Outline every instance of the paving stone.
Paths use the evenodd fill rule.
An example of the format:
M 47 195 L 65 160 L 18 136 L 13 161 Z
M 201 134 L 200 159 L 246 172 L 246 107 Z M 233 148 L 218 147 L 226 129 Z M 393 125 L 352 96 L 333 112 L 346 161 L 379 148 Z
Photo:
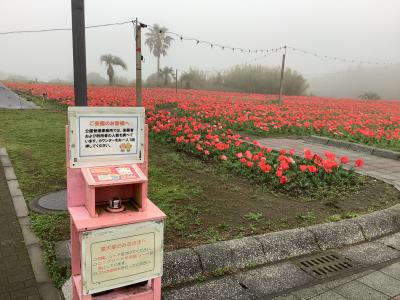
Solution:
M 9 160 L 9 156 L 1 155 L 0 158 L 1 163 L 3 167 L 12 167 L 12 164 L 10 158 Z
M 38 292 L 36 288 L 32 287 L 28 287 L 28 288 L 19 289 L 15 291 L 11 291 L 11 299 L 26 298 L 31 295 L 33 295 L 38 296 Z M 55 299 L 57 299 L 56 297 Z
M 371 154 L 373 152 L 374 148 L 368 146 L 349 142 L 348 145 L 349 143 L 348 149 L 351 150 L 355 151 L 362 152 L 369 154 Z
M 387 158 L 389 159 L 400 160 L 400 153 L 388 150 L 381 149 L 375 148 L 372 154 L 377 156 Z
M 317 296 L 331 289 L 326 286 L 327 285 L 320 284 L 316 284 L 316 285 L 300 290 L 291 293 L 300 299 L 309 299 Z
M 202 273 L 201 263 L 197 254 L 191 249 L 182 249 L 177 251 L 167 252 L 164 253 L 164 257 L 163 274 L 162 281 L 163 285 L 179 284 L 188 281 L 194 280 L 200 277 Z
M 400 257 L 400 251 L 387 247 L 382 244 L 373 242 L 364 243 L 359 245 L 352 246 L 348 248 L 337 251 L 341 254 L 355 262 L 366 266 L 370 265 L 377 264 L 387 261 Z
M 243 292 L 243 288 L 239 283 L 234 277 L 228 277 L 220 279 L 184 287 L 179 289 L 171 290 L 167 290 L 163 291 L 163 299 L 166 300 L 208 300 L 212 299 L 219 300 L 225 300 L 235 296 Z
M 72 300 L 72 277 L 70 277 L 64 284 L 62 287 L 62 292 L 65 299 L 66 300 Z
M 227 298 L 225 299 L 230 300 L 260 300 L 260 298 L 256 295 L 252 293 L 247 290 L 244 290 L 240 292 L 239 293 L 234 295 Z
M 364 238 L 359 226 L 351 220 L 343 220 L 343 221 L 320 224 L 308 227 L 306 228 L 313 232 L 318 243 L 320 248 L 324 250 L 328 249 L 341 247 L 347 245 L 358 243 L 364 241 Z
M 14 171 L 13 167 L 4 167 L 5 176 L 7 180 L 15 180 L 17 179 Z
M 312 233 L 304 228 L 299 228 L 297 229 L 289 230 L 273 233 L 262 235 L 254 236 L 262 245 L 265 256 L 267 262 L 274 262 L 280 260 L 302 255 L 314 253 L 320 251 L 318 246 Z
M 35 244 L 39 244 L 39 240 L 35 234 L 31 231 L 31 225 L 30 218 L 26 217 L 24 217 L 19 219 L 20 224 L 21 228 L 25 243 L 26 246 L 34 245 Z
M 330 138 L 327 144 L 327 145 L 340 148 L 344 148 L 347 149 L 348 147 L 348 143 L 344 141 L 337 140 L 331 139 Z M 336 154 L 338 154 L 337 151 Z
M 265 263 L 265 259 L 261 244 L 254 237 L 249 237 L 240 239 L 225 241 L 207 245 L 198 246 L 193 248 L 195 252 L 199 254 L 203 269 L 206 272 L 214 272 L 219 270 L 228 268 L 229 269 L 244 268 L 250 266 L 259 265 Z
M 19 187 L 18 181 L 16 180 L 11 180 L 7 181 L 7 182 L 9 189 L 9 190 L 12 197 L 17 196 L 22 196 L 22 192 Z
M 282 295 L 271 299 L 276 300 L 296 300 L 300 299 L 292 294 L 288 294 L 286 295 Z
M 308 140 L 312 142 L 315 142 L 321 144 L 326 144 L 324 145 L 328 144 L 329 140 L 329 138 L 317 136 L 311 136 Z
M 307 284 L 315 281 L 312 277 L 308 275 L 292 263 L 286 262 L 280 264 L 259 268 L 238 274 L 237 276 L 238 280 L 252 292 L 255 294 L 262 296 L 266 296 L 275 293 L 281 292 L 289 289 Z
M 352 281 L 369 274 L 375 271 L 373 270 L 369 269 L 371 270 L 367 270 L 360 273 L 353 274 L 349 276 L 344 277 L 327 282 L 320 284 L 324 286 L 329 290 L 344 284 Z
M 313 298 L 310 299 L 314 300 L 343 300 L 348 299 L 338 294 L 333 291 L 328 291 L 324 293 L 317 296 Z
M 370 299 L 374 299 L 378 300 L 380 299 L 384 300 L 389 298 L 388 296 L 384 294 L 379 292 L 372 288 L 358 281 L 353 281 L 336 288 L 333 291 L 349 299 L 360 300 Z
M 400 214 L 400 204 L 397 204 L 393 206 L 390 208 L 390 210 L 394 210 L 397 214 Z M 399 184 L 400 186 L 400 181 Z
M 69 240 L 65 240 L 63 241 L 59 241 L 55 242 L 54 246 L 56 258 L 57 258 L 58 265 L 60 268 L 64 268 L 70 265 L 71 257 L 71 241 Z
M 359 217 L 353 219 L 353 221 L 357 222 L 361 227 L 363 231 L 365 238 L 370 240 L 376 238 L 380 237 L 384 235 L 399 231 L 400 229 L 400 214 L 395 213 L 390 209 L 387 209 L 375 212 Z
M 12 198 L 9 192 L 9 187 L 6 180 L 3 167 L 0 162 L 0 191 L 3 191 L 0 195 L 0 204 L 1 208 L 0 217 L 0 299 L 27 299 L 31 296 L 31 299 L 38 299 L 39 293 L 35 284 L 31 284 L 36 282 L 25 244 L 20 225 L 18 221 L 14 207 Z M 15 179 L 8 182 L 16 183 Z M 1 156 L 3 162 L 5 156 Z M 1 154 L 5 154 L 3 150 Z
M 375 241 L 381 243 L 387 246 L 389 246 L 396 249 L 400 251 L 400 233 L 397 233 L 395 234 L 381 238 Z
M 0 299 L 5 300 L 11 300 L 11 296 L 7 293 L 0 293 Z
M 400 262 L 385 267 L 381 269 L 380 268 L 380 273 L 381 272 L 394 278 L 398 280 L 400 280 Z
M 400 294 L 400 281 L 389 276 L 384 274 L 384 273 L 378 271 L 367 275 L 358 279 L 357 280 L 389 296 L 395 296 L 399 294 Z
M 33 266 L 33 271 L 35 275 L 36 281 L 39 283 L 46 283 L 50 281 L 49 276 L 47 272 L 47 270 L 45 266 L 42 262 L 42 252 L 39 245 L 37 244 L 33 244 L 28 247 L 28 251 L 32 266 Z
M 41 300 L 51 300 L 62 299 L 58 290 L 49 282 L 41 284 L 38 287 Z
M 373 167 L 372 169 L 371 167 L 372 171 L 368 170 L 367 172 L 368 176 L 379 179 L 383 178 L 381 177 L 386 173 L 383 171 L 377 171 L 375 168 L 375 171 Z
M 383 179 L 388 181 L 393 182 L 400 180 L 400 174 L 398 173 L 388 173 L 390 174 L 386 174 L 382 175 L 382 177 Z
M 19 218 L 28 216 L 28 209 L 24 198 L 21 194 L 20 196 L 13 196 L 12 199 L 17 217 Z
M 8 156 L 7 152 L 5 148 L 0 148 L 0 156 Z

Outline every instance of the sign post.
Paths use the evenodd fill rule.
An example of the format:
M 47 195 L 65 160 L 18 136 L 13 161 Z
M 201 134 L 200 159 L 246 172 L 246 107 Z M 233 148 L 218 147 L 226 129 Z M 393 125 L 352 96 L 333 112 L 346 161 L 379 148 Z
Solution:
M 71 0 L 72 24 L 73 51 L 74 75 L 74 83 L 75 105 L 78 106 L 87 106 L 87 86 L 86 63 L 85 36 L 85 25 L 84 4 L 84 0 Z
M 68 107 L 67 144 L 67 192 L 68 206 L 71 222 L 71 264 L 73 300 L 115 299 L 128 300 L 161 300 L 161 282 L 163 259 L 163 243 L 165 214 L 147 198 L 148 184 L 148 150 L 147 129 L 143 107 Z
M 136 18 L 135 31 L 136 53 L 136 106 L 141 107 L 142 105 L 142 60 L 141 41 L 141 32 L 142 26 L 146 26 L 144 24 L 138 23 L 138 21 Z

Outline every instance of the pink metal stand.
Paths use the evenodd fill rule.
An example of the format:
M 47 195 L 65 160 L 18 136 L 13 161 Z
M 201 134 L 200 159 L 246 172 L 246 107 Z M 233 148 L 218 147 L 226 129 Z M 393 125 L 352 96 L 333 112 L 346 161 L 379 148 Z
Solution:
M 94 180 L 89 168 L 80 168 L 72 169 L 67 165 L 67 189 L 68 209 L 70 214 L 71 226 L 70 224 L 72 250 L 71 257 L 73 300 L 139 300 L 161 300 L 161 277 L 154 278 L 140 284 L 126 286 L 109 291 L 90 295 L 84 295 L 82 284 L 81 255 L 82 251 L 81 236 L 83 232 L 98 229 L 143 222 L 164 220 L 167 216 L 147 198 L 148 182 L 148 139 L 147 135 L 148 129 L 146 124 L 145 131 L 144 163 L 130 165 L 134 171 L 134 178 L 124 179 L 116 181 L 98 181 Z M 111 197 L 119 197 L 123 199 L 135 199 L 135 209 L 126 209 L 121 212 L 110 212 L 105 209 L 100 209 Z M 125 167 L 123 165 L 113 167 Z

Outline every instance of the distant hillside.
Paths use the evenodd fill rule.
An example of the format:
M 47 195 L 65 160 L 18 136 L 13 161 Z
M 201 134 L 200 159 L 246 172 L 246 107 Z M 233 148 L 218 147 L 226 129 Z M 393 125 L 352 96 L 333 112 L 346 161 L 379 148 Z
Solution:
M 8 81 L 25 82 L 32 81 L 33 79 L 25 76 L 8 73 L 2 72 L 0 70 L 0 80 Z
M 367 92 L 376 93 L 383 99 L 400 99 L 400 64 L 381 67 L 360 67 L 351 70 L 310 78 L 308 80 L 310 93 L 320 96 L 335 97 L 353 97 L 357 98 L 362 94 Z

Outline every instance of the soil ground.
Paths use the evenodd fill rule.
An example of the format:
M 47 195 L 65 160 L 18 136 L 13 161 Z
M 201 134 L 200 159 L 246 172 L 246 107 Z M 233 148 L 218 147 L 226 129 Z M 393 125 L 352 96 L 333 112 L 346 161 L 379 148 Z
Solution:
M 351 187 L 334 187 L 317 190 L 310 194 L 296 197 L 270 191 L 267 187 L 262 187 L 228 174 L 224 169 L 202 162 L 183 153 L 177 153 L 172 147 L 153 140 L 150 145 L 150 198 L 157 204 L 166 211 L 168 216 L 165 243 L 167 250 L 176 249 L 219 240 L 223 240 L 287 229 L 319 223 L 341 220 L 387 207 L 399 202 L 400 192 L 388 184 L 366 177 L 360 177 L 359 185 Z M 187 195 L 179 195 L 179 189 L 164 194 L 156 182 L 165 182 L 168 179 L 173 187 L 177 183 Z

